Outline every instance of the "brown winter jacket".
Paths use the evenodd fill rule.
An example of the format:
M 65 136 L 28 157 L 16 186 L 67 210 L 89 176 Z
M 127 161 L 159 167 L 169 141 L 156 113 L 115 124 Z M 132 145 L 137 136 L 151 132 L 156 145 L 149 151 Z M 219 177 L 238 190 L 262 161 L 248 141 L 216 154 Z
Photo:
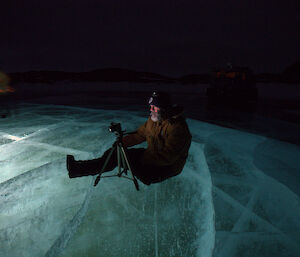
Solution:
M 170 166 L 170 173 L 176 175 L 181 173 L 186 161 L 191 142 L 191 135 L 184 117 L 180 114 L 172 117 L 172 122 L 165 120 L 158 122 L 153 122 L 150 117 L 144 124 L 140 126 L 136 132 L 123 138 L 124 145 L 128 147 L 136 145 L 141 143 L 147 141 L 148 146 L 141 159 L 142 165 Z

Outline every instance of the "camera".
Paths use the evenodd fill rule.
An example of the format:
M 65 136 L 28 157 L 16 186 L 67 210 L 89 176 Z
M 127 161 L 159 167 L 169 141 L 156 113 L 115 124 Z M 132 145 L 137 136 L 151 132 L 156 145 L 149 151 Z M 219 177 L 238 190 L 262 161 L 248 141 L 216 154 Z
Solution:
M 118 134 L 121 134 L 122 130 L 121 128 L 121 124 L 120 123 L 116 123 L 112 122 L 109 128 L 110 133 L 111 132 L 114 132 Z

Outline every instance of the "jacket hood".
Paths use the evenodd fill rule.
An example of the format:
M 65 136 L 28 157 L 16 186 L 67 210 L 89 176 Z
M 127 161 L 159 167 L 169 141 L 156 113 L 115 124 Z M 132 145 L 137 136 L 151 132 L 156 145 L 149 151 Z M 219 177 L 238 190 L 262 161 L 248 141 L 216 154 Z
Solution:
M 184 112 L 184 108 L 183 107 L 176 104 L 172 105 L 167 111 L 167 120 L 171 123 L 177 122 L 175 121 L 183 117 Z

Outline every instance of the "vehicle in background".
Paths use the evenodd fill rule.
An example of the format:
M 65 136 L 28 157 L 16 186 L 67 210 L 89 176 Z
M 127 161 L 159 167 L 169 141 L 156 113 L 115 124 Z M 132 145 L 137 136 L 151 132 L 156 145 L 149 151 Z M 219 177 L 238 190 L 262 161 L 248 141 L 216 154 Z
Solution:
M 233 102 L 243 102 L 256 101 L 258 96 L 258 90 L 256 84 L 255 77 L 251 69 L 247 67 L 233 67 L 229 64 L 227 68 L 223 69 L 216 69 L 211 72 L 211 79 L 209 87 L 207 89 L 206 94 L 210 101 L 216 102 Z

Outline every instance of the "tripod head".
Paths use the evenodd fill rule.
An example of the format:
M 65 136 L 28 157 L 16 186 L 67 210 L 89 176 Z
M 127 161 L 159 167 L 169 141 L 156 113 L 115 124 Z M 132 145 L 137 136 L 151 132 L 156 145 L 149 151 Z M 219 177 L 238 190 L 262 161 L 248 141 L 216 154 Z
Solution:
M 111 122 L 111 124 L 109 128 L 109 131 L 113 133 L 115 133 L 116 137 L 117 137 L 117 141 L 122 141 L 122 137 L 123 137 L 125 131 L 122 131 L 121 124 L 119 123 Z
M 121 124 L 119 123 L 111 122 L 111 124 L 109 128 L 109 131 L 113 133 L 113 131 L 116 135 L 120 135 L 125 131 L 122 131 L 121 126 Z
M 117 141 L 121 141 L 122 143 L 122 139 L 124 135 L 132 134 L 136 132 L 133 132 L 123 133 L 127 130 L 122 130 L 121 125 L 120 123 L 111 122 L 111 124 L 109 128 L 109 130 L 111 133 L 115 133 L 116 137 L 117 137 Z

